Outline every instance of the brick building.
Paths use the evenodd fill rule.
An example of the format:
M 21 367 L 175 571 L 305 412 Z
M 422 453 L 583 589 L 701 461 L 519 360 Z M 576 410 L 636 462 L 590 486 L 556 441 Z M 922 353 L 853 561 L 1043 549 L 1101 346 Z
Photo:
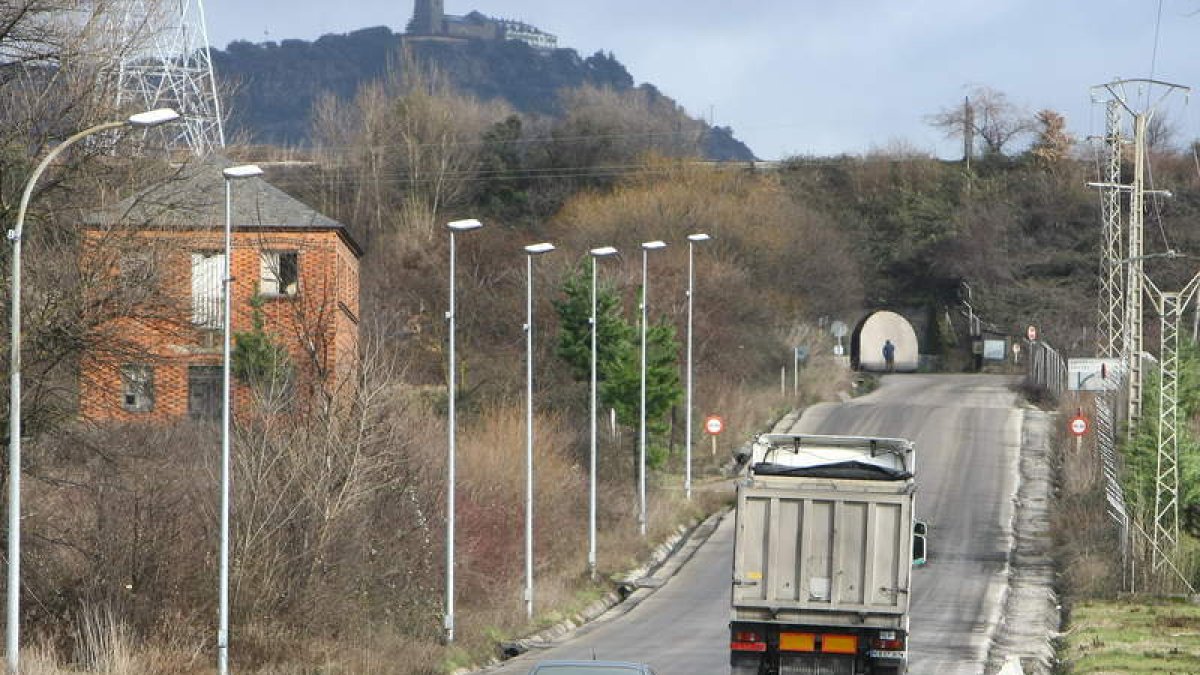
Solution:
M 80 366 L 80 416 L 93 421 L 165 421 L 185 418 L 218 420 L 221 407 L 225 185 L 221 163 L 206 162 L 187 168 L 160 185 L 86 217 L 85 264 L 102 270 L 97 301 L 118 307 L 102 325 L 95 327 Z M 287 356 L 271 372 L 282 375 L 254 385 L 234 379 L 234 408 L 240 411 L 268 394 L 286 410 L 306 405 L 321 397 L 331 397 L 356 371 L 359 312 L 359 247 L 343 225 L 322 215 L 258 177 L 232 183 L 232 333 L 263 336 Z

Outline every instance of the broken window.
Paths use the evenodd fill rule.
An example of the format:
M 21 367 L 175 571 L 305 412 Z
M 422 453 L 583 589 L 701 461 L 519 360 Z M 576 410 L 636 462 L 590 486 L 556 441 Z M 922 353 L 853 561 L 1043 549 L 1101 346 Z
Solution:
M 135 364 L 128 364 L 121 367 L 121 374 L 123 390 L 123 407 L 126 411 L 135 412 L 151 412 L 154 408 L 154 389 L 153 368 L 147 365 Z
M 260 293 L 269 296 L 293 296 L 298 294 L 298 253 L 294 251 L 264 251 L 261 256 Z

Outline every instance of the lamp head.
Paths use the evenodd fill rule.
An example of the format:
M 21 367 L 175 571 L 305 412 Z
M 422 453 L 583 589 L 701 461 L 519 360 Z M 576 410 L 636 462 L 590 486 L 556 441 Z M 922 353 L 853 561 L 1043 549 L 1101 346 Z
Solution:
M 667 244 L 660 240 L 654 240 L 656 241 L 645 242 L 641 244 L 641 248 L 645 250 L 654 250 L 658 249 L 665 248 Z
M 529 255 L 540 255 L 555 250 L 555 246 L 550 243 L 539 243 L 523 247 L 524 249 Z
M 711 239 L 710 235 L 703 233 L 698 233 L 694 234 L 687 235 L 687 239 L 692 242 L 700 242 L 707 241 Z
M 478 219 L 467 219 L 463 220 L 452 221 L 447 224 L 448 228 L 453 231 L 468 231 L 478 229 L 484 226 Z
M 616 248 L 609 246 L 594 248 L 589 251 L 590 255 L 594 257 L 603 257 L 615 255 L 619 252 Z
M 178 120 L 181 116 L 178 112 L 170 108 L 161 108 L 154 110 L 138 113 L 127 118 L 127 123 L 132 126 L 137 127 L 152 127 Z
M 236 180 L 249 178 L 263 175 L 263 171 L 258 165 L 240 165 L 223 169 L 222 173 L 226 180 Z

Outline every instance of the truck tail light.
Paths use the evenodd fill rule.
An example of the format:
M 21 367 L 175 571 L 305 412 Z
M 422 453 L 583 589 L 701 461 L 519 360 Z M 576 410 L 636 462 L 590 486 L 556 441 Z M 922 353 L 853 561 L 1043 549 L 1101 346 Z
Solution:
M 822 635 L 821 651 L 824 653 L 841 654 L 853 654 L 857 653 L 857 638 L 855 635 L 833 634 Z
M 893 631 L 886 631 L 880 633 L 872 639 L 871 644 L 872 649 L 888 651 L 901 651 L 905 650 L 905 638 L 903 634 L 899 634 Z
M 763 636 L 753 631 L 735 631 L 729 648 L 733 651 L 766 652 L 766 644 Z

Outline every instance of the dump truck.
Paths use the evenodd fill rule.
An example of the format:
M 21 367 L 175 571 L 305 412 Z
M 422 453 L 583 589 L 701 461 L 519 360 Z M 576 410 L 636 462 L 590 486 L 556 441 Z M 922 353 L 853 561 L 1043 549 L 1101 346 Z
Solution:
M 752 442 L 744 478 L 738 482 L 733 567 L 730 657 L 731 675 L 900 675 L 907 672 L 911 566 L 924 563 L 926 527 L 915 520 L 915 448 L 905 439 L 765 433 Z

